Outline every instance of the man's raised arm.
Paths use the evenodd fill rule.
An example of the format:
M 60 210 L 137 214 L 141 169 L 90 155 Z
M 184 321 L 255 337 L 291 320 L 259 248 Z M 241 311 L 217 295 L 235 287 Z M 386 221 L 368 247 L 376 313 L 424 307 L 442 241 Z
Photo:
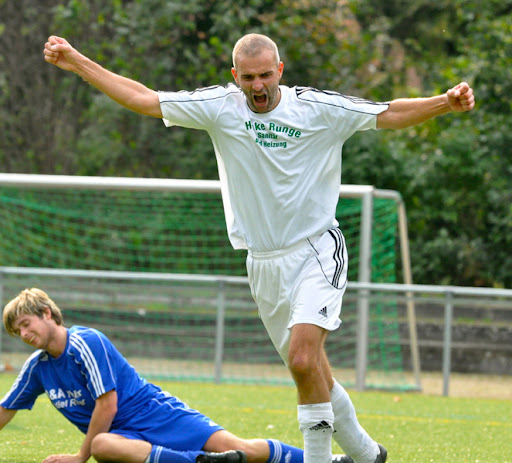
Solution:
M 427 98 L 411 98 L 397 99 L 390 102 L 389 108 L 377 116 L 377 128 L 381 128 L 398 129 L 416 125 L 434 117 L 451 112 L 463 112 L 473 110 L 475 103 L 473 90 L 466 82 L 462 82 L 448 91 L 444 94 Z
M 69 44 L 65 39 L 55 36 L 50 36 L 44 47 L 44 57 L 46 61 L 62 69 L 74 72 L 102 92 L 118 103 L 133 111 L 141 114 L 162 118 L 158 94 L 142 84 L 109 71 L 80 53 Z

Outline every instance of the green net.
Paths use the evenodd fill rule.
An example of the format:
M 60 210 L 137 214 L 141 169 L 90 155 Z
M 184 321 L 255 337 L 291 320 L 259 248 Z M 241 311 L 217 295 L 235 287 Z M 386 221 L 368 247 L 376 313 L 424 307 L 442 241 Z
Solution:
M 4 186 L 0 191 L 0 261 L 4 267 L 21 267 L 244 276 L 246 251 L 233 251 L 227 236 L 222 202 L 219 194 L 65 189 L 22 189 Z M 66 322 L 96 326 L 113 339 L 125 355 L 130 356 L 145 375 L 166 378 L 209 379 L 213 377 L 212 353 L 215 346 L 215 334 L 217 289 L 187 284 L 79 281 L 69 278 L 64 281 L 39 277 L 32 280 L 15 278 L 4 291 L 4 300 L 27 286 L 43 286 L 55 300 L 55 294 L 61 294 L 60 306 L 65 308 Z M 264 381 L 274 369 L 279 372 L 271 375 L 271 381 L 291 381 L 268 338 L 247 288 L 230 288 L 226 298 L 234 307 L 226 313 L 223 359 L 223 378 L 235 381 Z M 371 308 L 368 369 L 380 373 L 403 371 L 399 318 L 396 303 L 374 302 Z M 397 269 L 397 207 L 394 201 L 376 198 L 374 202 L 372 238 L 372 282 L 395 282 Z M 342 310 L 343 328 L 330 337 L 327 349 L 334 368 L 354 370 L 357 317 L 357 294 L 347 293 Z M 337 215 L 349 249 L 349 280 L 358 280 L 361 203 L 360 199 L 340 198 Z M 188 365 L 173 366 L 169 359 L 175 358 Z M 0 346 L 4 352 L 14 347 Z
M 50 190 L 27 191 L 11 189 L 1 191 L 1 203 L 0 216 L 6 225 L 2 233 L 4 244 L 0 250 L 0 258 L 4 265 L 17 266 L 151 272 L 192 273 L 242 275 L 244 271 L 244 253 L 233 251 L 228 242 L 221 201 L 218 195 L 192 194 L 182 193 L 78 190 L 74 191 Z
M 245 275 L 245 251 L 234 251 L 227 238 L 222 202 L 218 194 L 83 190 L 26 190 L 0 187 L 0 217 L 2 221 L 0 259 L 4 266 L 180 273 L 205 274 Z M 396 273 L 395 254 L 397 216 L 395 201 L 376 199 L 374 206 L 374 228 L 373 235 L 372 280 L 378 282 L 394 282 Z M 350 255 L 349 280 L 357 280 L 361 202 L 357 199 L 342 198 L 338 207 L 337 216 L 346 239 Z

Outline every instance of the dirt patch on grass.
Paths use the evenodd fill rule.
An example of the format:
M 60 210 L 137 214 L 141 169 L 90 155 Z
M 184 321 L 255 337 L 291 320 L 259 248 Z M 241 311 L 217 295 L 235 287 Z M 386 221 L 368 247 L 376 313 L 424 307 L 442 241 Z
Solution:
M 491 375 L 451 373 L 448 384 L 448 397 L 512 399 L 512 375 Z M 142 358 L 129 358 L 130 363 L 139 371 L 150 380 L 165 376 L 165 372 L 181 372 L 181 376 L 174 374 L 168 379 L 177 380 L 196 380 L 201 377 L 204 382 L 212 381 L 215 374 L 214 365 L 210 362 L 189 362 Z M 292 384 L 289 373 L 283 365 L 223 364 L 223 378 L 227 379 L 231 376 L 244 377 L 252 383 L 265 382 L 280 384 Z M 421 394 L 442 396 L 444 389 L 444 381 L 442 373 L 434 372 L 422 372 L 420 376 L 421 384 Z M 6 363 L 0 362 L 0 372 L 4 370 L 13 373 L 17 373 L 27 357 L 27 354 L 9 354 L 3 359 Z M 345 384 L 355 384 L 355 372 L 351 370 L 342 370 L 334 369 L 333 374 L 339 381 Z M 401 379 L 394 381 L 391 374 L 386 380 L 393 384 L 397 384 L 401 381 L 411 385 L 416 384 L 413 375 L 407 372 L 398 374 Z M 368 374 L 368 384 L 372 384 L 371 374 Z
M 448 387 L 448 395 L 452 397 L 479 398 L 512 399 L 512 375 L 491 375 L 471 374 L 451 373 L 449 378 Z M 422 393 L 429 395 L 443 395 L 444 382 L 442 373 L 422 372 L 421 377 Z

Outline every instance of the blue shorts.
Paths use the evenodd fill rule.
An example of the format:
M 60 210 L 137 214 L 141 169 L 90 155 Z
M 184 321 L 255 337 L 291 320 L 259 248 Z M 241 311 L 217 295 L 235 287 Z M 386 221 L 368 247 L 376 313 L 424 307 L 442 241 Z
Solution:
M 110 432 L 127 438 L 146 441 L 154 445 L 158 445 L 175 450 L 184 451 L 202 450 L 204 445 L 212 434 L 224 428 L 215 423 L 210 419 L 178 399 L 163 391 L 158 397 L 151 400 L 149 404 L 140 411 L 137 415 L 121 428 L 111 428 Z

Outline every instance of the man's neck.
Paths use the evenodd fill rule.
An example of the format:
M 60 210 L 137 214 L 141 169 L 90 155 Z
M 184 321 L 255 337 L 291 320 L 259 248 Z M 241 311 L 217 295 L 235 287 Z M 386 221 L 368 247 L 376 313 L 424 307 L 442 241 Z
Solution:
M 64 351 L 66 347 L 68 333 L 66 328 L 61 325 L 57 325 L 53 334 L 52 339 L 47 347 L 47 351 L 52 357 L 56 358 L 60 356 Z

